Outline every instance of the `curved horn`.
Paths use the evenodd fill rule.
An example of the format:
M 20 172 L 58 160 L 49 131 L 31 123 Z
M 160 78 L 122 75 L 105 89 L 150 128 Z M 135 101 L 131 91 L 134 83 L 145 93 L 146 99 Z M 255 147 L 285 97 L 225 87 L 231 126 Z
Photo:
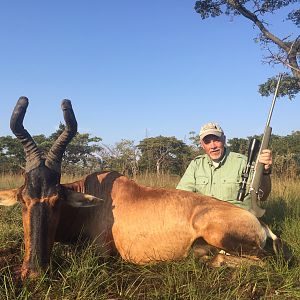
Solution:
M 47 167 L 60 173 L 61 171 L 61 163 L 63 154 L 68 144 L 71 140 L 77 133 L 77 123 L 72 107 L 70 100 L 64 99 L 61 105 L 66 125 L 65 129 L 57 139 L 51 148 L 47 156 L 45 163 Z
M 20 140 L 23 145 L 26 157 L 26 164 L 25 171 L 28 172 L 39 165 L 41 162 L 41 154 L 36 144 L 31 136 L 23 126 L 23 122 L 27 107 L 28 107 L 28 97 L 20 97 L 13 111 L 10 122 L 10 127 L 15 136 Z

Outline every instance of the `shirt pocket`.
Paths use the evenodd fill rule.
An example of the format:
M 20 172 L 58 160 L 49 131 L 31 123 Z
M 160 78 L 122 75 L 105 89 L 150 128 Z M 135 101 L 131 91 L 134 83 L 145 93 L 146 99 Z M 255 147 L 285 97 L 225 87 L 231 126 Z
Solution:
M 223 200 L 236 200 L 237 198 L 238 192 L 241 186 L 241 178 L 227 178 L 221 180 L 221 191 L 222 195 L 221 196 Z
M 195 178 L 195 186 L 196 192 L 203 194 L 206 194 L 207 189 L 209 181 L 209 178 L 207 177 L 199 176 Z

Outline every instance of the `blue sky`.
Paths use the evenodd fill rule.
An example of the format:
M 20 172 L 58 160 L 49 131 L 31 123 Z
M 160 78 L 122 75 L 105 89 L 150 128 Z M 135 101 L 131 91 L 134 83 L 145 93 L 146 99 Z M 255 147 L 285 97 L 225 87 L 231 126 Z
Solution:
M 261 63 L 262 53 L 260 46 L 252 41 L 258 32 L 249 21 L 241 17 L 231 20 L 225 17 L 203 20 L 193 9 L 195 1 L 185 0 L 159 0 L 147 1 L 129 0 L 103 1 L 99 0 L 79 1 L 12 1 L 1 1 L 0 10 L 0 37 L 1 41 L 0 70 L 0 135 L 11 135 L 9 124 L 10 115 L 19 96 L 27 96 L 30 102 L 24 124 L 31 134 L 51 134 L 63 119 L 59 104 L 63 98 L 71 99 L 81 133 L 88 132 L 103 139 L 103 143 L 111 145 L 124 139 L 139 141 L 146 137 L 162 136 L 174 136 L 185 141 L 190 131 L 198 132 L 202 124 L 211 121 L 219 122 L 225 131 L 228 138 L 249 136 L 263 132 L 272 97 L 262 98 L 258 93 L 258 85 L 283 69 Z M 280 99 L 276 105 L 271 123 L 275 134 L 286 135 L 299 129 L 300 100 L 298 95 L 295 100 Z M 297 28 L 284 22 L 276 15 L 271 21 L 271 30 L 280 36 L 285 32 L 293 32 Z

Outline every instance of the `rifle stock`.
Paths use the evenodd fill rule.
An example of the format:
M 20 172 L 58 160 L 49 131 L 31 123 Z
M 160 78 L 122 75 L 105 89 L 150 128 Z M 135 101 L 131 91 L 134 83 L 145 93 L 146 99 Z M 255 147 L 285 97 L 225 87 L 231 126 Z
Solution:
M 255 165 L 253 179 L 251 185 L 251 187 L 255 189 L 256 190 L 258 190 L 260 186 L 263 173 L 264 169 L 264 165 L 258 161 L 258 159 L 257 157 Z M 268 149 L 271 135 L 272 131 L 272 128 L 269 126 L 267 126 L 264 133 L 260 148 L 258 155 L 260 155 L 263 149 Z
M 252 206 L 251 211 L 256 217 L 261 217 L 265 214 L 265 210 L 258 206 L 260 188 L 261 184 L 261 182 L 264 170 L 264 166 L 263 164 L 259 162 L 258 158 L 262 151 L 263 150 L 268 148 L 270 140 L 272 129 L 270 126 L 266 126 L 261 144 L 260 150 L 259 150 L 254 169 L 254 172 L 252 181 L 250 185 L 251 203 Z

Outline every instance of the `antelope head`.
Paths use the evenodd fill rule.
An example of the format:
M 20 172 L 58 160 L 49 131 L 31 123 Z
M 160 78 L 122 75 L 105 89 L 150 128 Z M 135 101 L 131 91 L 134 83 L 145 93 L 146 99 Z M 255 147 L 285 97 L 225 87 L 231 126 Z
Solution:
M 12 205 L 18 202 L 22 204 L 22 217 L 23 223 L 25 252 L 21 272 L 22 278 L 31 277 L 36 277 L 39 273 L 47 268 L 50 260 L 50 256 L 55 239 L 56 232 L 61 213 L 61 208 L 63 203 L 76 207 L 97 205 L 100 199 L 89 195 L 69 191 L 60 184 L 61 174 L 61 164 L 63 155 L 68 144 L 77 132 L 77 123 L 70 100 L 63 100 L 61 105 L 66 125 L 64 130 L 54 143 L 46 156 L 42 155 L 36 144 L 31 136 L 23 126 L 23 121 L 28 105 L 28 99 L 25 97 L 20 97 L 12 113 L 10 124 L 11 130 L 23 145 L 26 157 L 25 177 L 25 181 L 24 185 L 17 189 L 0 191 L 0 205 Z

